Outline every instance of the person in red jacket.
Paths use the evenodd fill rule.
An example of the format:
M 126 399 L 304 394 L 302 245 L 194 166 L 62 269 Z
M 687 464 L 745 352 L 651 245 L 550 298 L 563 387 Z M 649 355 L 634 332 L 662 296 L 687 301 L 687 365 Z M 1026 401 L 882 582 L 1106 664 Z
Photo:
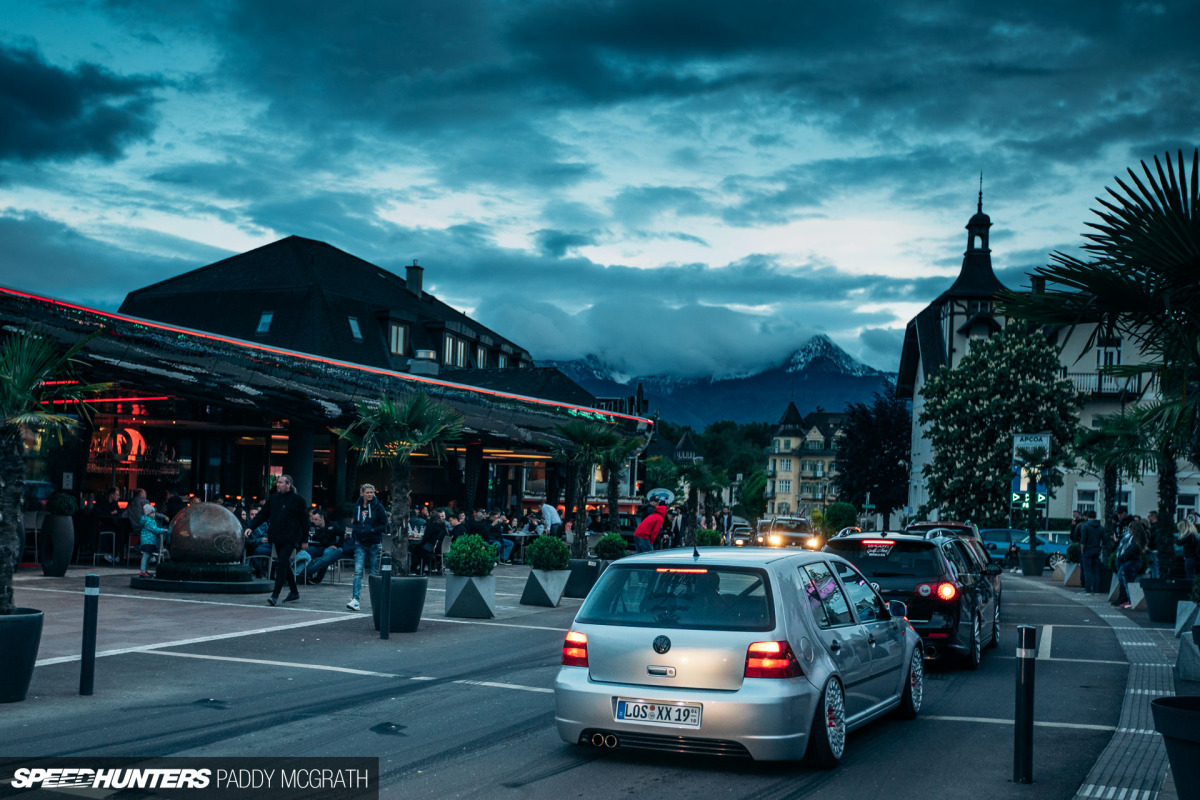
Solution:
M 665 505 L 658 505 L 652 514 L 648 515 L 638 526 L 634 532 L 636 553 L 652 552 L 653 544 L 660 532 L 668 509 Z

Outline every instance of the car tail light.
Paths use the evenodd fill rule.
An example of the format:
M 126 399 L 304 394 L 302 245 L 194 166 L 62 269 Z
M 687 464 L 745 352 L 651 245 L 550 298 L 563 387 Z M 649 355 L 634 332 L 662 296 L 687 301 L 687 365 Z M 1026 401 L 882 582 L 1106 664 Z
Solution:
M 921 584 L 916 587 L 916 594 L 923 598 L 927 598 L 932 596 L 939 600 L 946 601 L 954 600 L 957 596 L 958 590 L 954 583 L 947 582 L 936 582 L 938 583 Z
M 787 641 L 752 642 L 748 648 L 744 676 L 748 678 L 790 678 L 802 675 L 802 670 Z
M 574 631 L 569 631 L 566 636 L 562 653 L 562 665 L 588 667 L 588 661 L 587 638 L 586 634 Z

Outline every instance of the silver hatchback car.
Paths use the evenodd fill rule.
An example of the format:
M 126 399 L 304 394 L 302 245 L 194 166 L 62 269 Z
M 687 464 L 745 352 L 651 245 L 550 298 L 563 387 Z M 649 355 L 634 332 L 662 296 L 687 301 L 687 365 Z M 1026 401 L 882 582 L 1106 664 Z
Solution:
M 682 753 L 746 756 L 761 760 L 798 760 L 807 754 L 817 766 L 834 767 L 843 755 L 846 733 L 894 710 L 907 719 L 916 716 L 923 698 L 923 661 L 919 637 L 906 620 L 904 603 L 885 603 L 852 563 L 824 551 L 712 548 L 670 550 L 624 558 L 610 566 L 591 590 L 565 639 L 561 667 L 554 683 L 556 724 L 561 738 L 570 743 L 605 748 L 625 747 Z

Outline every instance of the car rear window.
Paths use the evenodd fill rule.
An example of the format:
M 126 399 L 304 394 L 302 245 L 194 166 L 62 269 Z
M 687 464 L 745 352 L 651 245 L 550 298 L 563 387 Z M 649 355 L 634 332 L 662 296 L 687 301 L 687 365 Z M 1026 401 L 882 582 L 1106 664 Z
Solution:
M 827 544 L 825 549 L 843 557 L 852 563 L 868 578 L 899 577 L 916 577 L 935 576 L 941 574 L 942 570 L 933 545 L 924 541 L 899 541 L 868 539 L 834 539 Z
M 581 608 L 577 620 L 582 623 L 642 627 L 719 630 L 771 630 L 774 626 L 773 606 L 767 574 L 763 569 L 739 567 L 645 564 L 633 565 L 614 565 L 605 571 Z

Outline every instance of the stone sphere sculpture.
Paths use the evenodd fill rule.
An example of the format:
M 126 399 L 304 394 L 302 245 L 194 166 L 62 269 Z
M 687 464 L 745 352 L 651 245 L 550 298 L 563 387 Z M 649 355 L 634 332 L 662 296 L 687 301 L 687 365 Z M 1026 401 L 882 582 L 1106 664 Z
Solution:
M 175 562 L 196 563 L 221 563 L 240 562 L 244 559 L 245 545 L 242 525 L 234 514 L 222 505 L 213 503 L 193 504 L 179 512 L 171 523 L 169 551 L 171 560 Z

